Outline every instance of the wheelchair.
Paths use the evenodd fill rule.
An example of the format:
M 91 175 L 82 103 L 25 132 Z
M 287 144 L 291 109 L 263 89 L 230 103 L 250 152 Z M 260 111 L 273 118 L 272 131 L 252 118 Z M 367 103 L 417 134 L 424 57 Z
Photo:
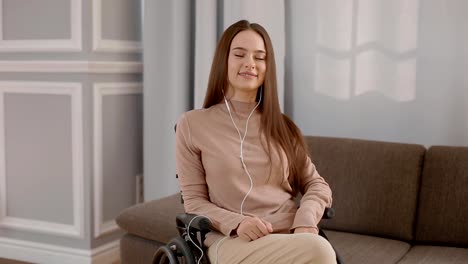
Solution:
M 204 244 L 205 237 L 208 232 L 212 231 L 211 222 L 207 217 L 191 214 L 184 213 L 177 216 L 176 219 L 176 226 L 180 236 L 172 239 L 165 245 L 158 248 L 154 254 L 152 262 L 154 264 L 210 264 L 207 254 L 207 248 Z M 330 219 L 334 216 L 335 212 L 333 208 L 326 208 L 322 219 Z M 343 264 L 342 258 L 339 255 L 335 248 L 332 246 L 335 252 L 337 264 Z M 328 240 L 327 236 L 322 229 L 319 229 L 319 235 Z M 174 132 L 178 128 L 176 123 L 174 126 Z M 184 203 L 182 196 L 181 198 L 181 203 Z M 175 178 L 178 178 L 177 173 Z
M 180 236 L 172 239 L 165 245 L 160 247 L 153 256 L 152 264 L 210 264 L 207 254 L 207 249 L 204 245 L 206 234 L 212 230 L 211 223 L 209 219 L 203 216 L 184 213 L 186 214 L 181 214 L 176 217 L 176 224 Z M 335 213 L 333 208 L 326 208 L 322 219 L 329 219 L 333 217 Z M 334 251 L 335 251 L 337 264 L 343 264 L 342 258 L 339 255 L 335 248 L 333 247 Z M 319 229 L 319 235 L 328 240 L 328 239 L 322 229 Z

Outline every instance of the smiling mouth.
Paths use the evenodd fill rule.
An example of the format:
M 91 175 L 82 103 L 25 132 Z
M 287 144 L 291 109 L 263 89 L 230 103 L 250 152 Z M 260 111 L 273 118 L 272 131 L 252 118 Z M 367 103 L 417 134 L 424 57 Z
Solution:
M 249 72 L 240 72 L 239 75 L 245 77 L 251 78 L 253 77 L 257 77 L 257 75 L 253 73 Z

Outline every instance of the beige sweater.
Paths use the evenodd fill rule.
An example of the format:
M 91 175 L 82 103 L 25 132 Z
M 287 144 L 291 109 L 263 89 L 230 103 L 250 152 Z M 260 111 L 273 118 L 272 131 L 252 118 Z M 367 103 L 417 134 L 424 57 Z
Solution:
M 225 104 L 221 103 L 207 109 L 193 110 L 182 115 L 177 125 L 176 138 L 176 170 L 179 177 L 179 184 L 183 195 L 185 212 L 207 216 L 211 220 L 214 227 L 226 236 L 232 235 L 245 216 L 256 216 L 270 222 L 273 227 L 274 233 L 288 233 L 297 227 L 317 227 L 326 206 L 330 206 L 332 200 L 330 187 L 318 173 L 309 158 L 303 174 L 301 190 L 303 195 L 298 209 L 292 194 L 292 189 L 288 182 L 288 172 L 286 160 L 281 166 L 279 155 L 273 150 L 271 163 L 262 145 L 265 139 L 259 136 L 260 113 L 257 109 L 251 117 L 248 126 L 248 132 L 243 146 L 244 160 L 253 182 L 253 188 L 243 205 L 244 216 L 240 214 L 241 202 L 250 188 L 250 179 L 242 167 L 240 159 L 240 142 L 239 135 L 232 123 Z M 243 137 L 247 118 L 256 103 L 231 102 L 231 109 L 234 120 Z M 215 238 L 207 238 L 207 245 L 211 245 Z

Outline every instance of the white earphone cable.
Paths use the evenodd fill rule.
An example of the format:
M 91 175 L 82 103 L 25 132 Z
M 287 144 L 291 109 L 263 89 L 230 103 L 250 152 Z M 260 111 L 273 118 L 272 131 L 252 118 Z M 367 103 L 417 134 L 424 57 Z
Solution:
M 224 99 L 231 121 L 235 128 L 238 133 L 240 141 L 240 158 L 243 168 L 248 176 L 250 181 L 250 186 L 249 190 L 244 197 L 241 203 L 240 208 L 240 214 L 243 215 L 243 206 L 248 196 L 252 190 L 253 188 L 253 181 L 251 176 L 244 161 L 243 149 L 243 145 L 248 131 L 248 124 L 250 119 L 252 115 L 259 105 L 262 99 L 262 89 L 260 92 L 260 97 L 258 102 L 250 113 L 247 119 L 245 126 L 245 131 L 243 137 L 241 134 L 239 129 L 235 123 L 227 100 L 225 96 Z
M 235 128 L 238 133 L 240 141 L 240 158 L 243 168 L 247 174 L 249 178 L 250 182 L 250 186 L 249 190 L 244 197 L 241 204 L 240 209 L 240 214 L 243 215 L 243 206 L 245 201 L 247 197 L 253 189 L 253 181 L 251 176 L 244 161 L 243 152 L 243 144 L 245 140 L 248 130 L 248 124 L 251 117 L 254 112 L 259 105 L 261 101 L 261 95 L 259 101 L 249 115 L 246 122 L 244 135 L 242 136 L 239 129 L 235 123 L 228 103 L 226 98 L 224 98 L 231 120 Z M 187 227 L 187 232 L 188 238 L 195 246 L 201 253 L 201 255 L 197 262 L 199 264 L 204 255 L 203 250 L 191 239 L 190 234 L 190 227 L 192 223 L 197 217 L 201 217 L 203 215 L 198 215 L 192 218 Z M 218 264 L 218 252 L 220 244 L 229 237 L 226 237 L 220 240 L 219 240 L 216 246 L 216 259 L 215 263 Z
M 221 243 L 222 242 L 230 237 L 228 236 L 227 236 L 223 238 L 218 241 L 216 247 L 216 255 L 215 264 L 218 264 L 218 255 L 219 247 Z
M 189 223 L 188 222 L 187 229 L 187 236 L 188 238 L 192 243 L 201 253 L 201 255 L 197 262 L 197 264 L 200 264 L 201 259 L 203 258 L 204 254 L 203 250 L 193 241 L 190 235 L 190 227 L 192 223 L 196 218 L 201 217 L 206 217 L 211 223 L 211 220 L 206 216 L 200 215 L 196 215 L 198 216 L 193 217 Z
M 245 131 L 243 137 L 240 131 L 235 122 L 230 109 L 229 104 L 225 96 L 224 97 L 224 101 L 228 111 L 231 121 L 235 128 L 239 136 L 240 144 L 240 159 L 244 170 L 248 176 L 250 181 L 250 186 L 249 190 L 244 197 L 241 203 L 240 208 L 240 214 L 243 215 L 243 207 L 246 200 L 253 188 L 253 181 L 251 176 L 244 161 L 243 149 L 243 145 L 248 131 L 248 124 L 251 117 L 259 105 L 262 99 L 262 93 L 263 87 L 261 87 L 260 96 L 258 102 L 250 113 L 247 119 L 245 126 Z M 230 236 L 226 236 L 218 241 L 216 245 L 216 257 L 215 264 L 218 264 L 218 253 L 220 244 Z M 201 249 L 193 242 L 189 236 L 190 242 L 191 240 L 202 253 L 201 257 L 203 257 L 203 253 Z M 190 226 L 191 222 L 196 218 L 195 216 L 190 222 L 188 226 Z M 198 264 L 201 259 L 200 257 Z M 224 95 L 224 90 L 222 94 Z M 187 227 L 187 231 L 189 230 Z

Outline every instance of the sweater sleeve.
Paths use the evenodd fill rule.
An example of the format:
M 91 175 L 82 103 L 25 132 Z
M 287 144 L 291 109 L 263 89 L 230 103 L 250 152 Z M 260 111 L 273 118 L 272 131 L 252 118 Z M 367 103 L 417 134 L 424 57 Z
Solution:
M 310 227 L 315 228 L 318 234 L 318 230 L 317 226 L 323 215 L 325 208 L 331 206 L 332 200 L 332 193 L 329 186 L 316 170 L 315 166 L 311 161 L 309 157 L 307 157 L 306 165 L 301 182 L 300 190 L 303 195 L 300 202 L 300 206 L 296 213 L 294 221 L 291 230 L 300 227 Z
M 189 121 L 185 113 L 179 120 L 176 131 L 176 169 L 178 176 L 178 180 L 184 201 L 184 210 L 189 213 L 206 216 L 210 219 L 214 228 L 227 236 L 231 235 L 245 217 L 240 214 L 221 208 L 210 201 L 204 168 L 202 162 L 202 154 L 199 148 L 195 147 L 192 141 L 192 135 Z

